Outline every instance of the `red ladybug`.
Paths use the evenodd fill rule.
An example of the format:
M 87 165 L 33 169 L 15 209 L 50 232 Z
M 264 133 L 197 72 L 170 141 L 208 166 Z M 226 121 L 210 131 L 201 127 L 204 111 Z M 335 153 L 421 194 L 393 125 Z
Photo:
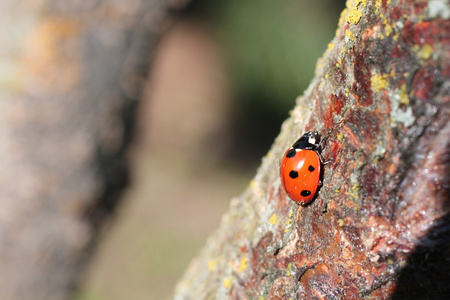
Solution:
M 322 184 L 321 180 L 322 170 L 322 165 L 330 161 L 325 162 L 321 154 L 323 148 L 320 143 L 320 135 L 318 132 L 308 131 L 293 144 L 286 152 L 281 163 L 280 172 L 281 181 L 284 188 L 291 199 L 303 205 L 310 203 L 313 199 L 318 189 Z

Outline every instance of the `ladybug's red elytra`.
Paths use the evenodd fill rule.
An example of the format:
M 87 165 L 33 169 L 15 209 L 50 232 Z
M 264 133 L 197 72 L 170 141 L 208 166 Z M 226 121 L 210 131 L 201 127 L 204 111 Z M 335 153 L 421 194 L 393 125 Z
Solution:
M 321 178 L 322 166 L 329 162 L 324 160 L 321 154 L 323 148 L 320 142 L 320 133 L 313 131 L 308 131 L 299 138 L 285 153 L 280 166 L 280 174 L 282 185 L 291 199 L 302 205 L 306 205 L 312 201 L 318 189 L 322 185 Z

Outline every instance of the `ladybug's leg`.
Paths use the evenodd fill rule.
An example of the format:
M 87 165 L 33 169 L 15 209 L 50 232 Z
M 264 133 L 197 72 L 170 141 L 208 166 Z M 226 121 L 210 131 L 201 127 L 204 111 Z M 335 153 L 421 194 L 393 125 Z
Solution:
M 325 149 L 326 142 L 327 142 L 331 134 L 331 131 L 332 130 L 328 131 L 326 135 L 325 135 L 323 139 L 322 138 L 318 145 L 320 147 L 320 151 L 321 150 Z
M 320 162 L 324 165 L 328 164 L 328 163 L 332 162 L 332 159 L 326 160 L 324 158 L 321 154 L 322 153 L 315 152 L 318 154 Z
M 330 159 L 326 160 L 325 162 L 323 157 L 321 157 L 321 161 L 323 165 L 325 165 L 333 161 L 331 160 L 333 159 Z
M 324 150 L 327 142 L 330 136 L 331 132 L 331 130 L 327 132 L 326 136 L 322 139 L 321 140 L 318 145 L 318 149 L 320 150 L 320 152 Z M 319 151 L 318 151 L 318 155 L 321 162 L 321 163 L 325 165 L 331 162 L 333 161 L 330 159 L 325 161 L 325 160 Z

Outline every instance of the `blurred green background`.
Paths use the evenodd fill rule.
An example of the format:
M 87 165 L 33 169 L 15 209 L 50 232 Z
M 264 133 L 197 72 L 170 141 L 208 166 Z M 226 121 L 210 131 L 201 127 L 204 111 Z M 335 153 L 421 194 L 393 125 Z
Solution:
M 195 1 L 187 13 L 195 18 L 199 18 L 214 28 L 214 32 L 223 50 L 227 64 L 226 69 L 232 89 L 233 144 L 232 149 L 237 157 L 245 154 L 244 161 L 249 160 L 253 163 L 266 153 L 274 138 L 278 134 L 281 124 L 295 104 L 295 99 L 306 89 L 313 77 L 316 61 L 325 51 L 335 32 L 339 15 L 345 6 L 345 1 L 332 1 L 328 0 L 308 1 L 304 0 L 214 1 Z
M 227 210 L 229 201 L 244 190 L 279 131 L 282 122 L 294 106 L 296 97 L 302 94 L 313 77 L 316 62 L 334 36 L 339 15 L 345 5 L 345 1 L 318 0 L 314 1 L 298 0 L 258 0 L 236 1 L 200 0 L 192 3 L 163 37 L 153 59 L 153 63 L 139 113 L 137 138 L 131 152 L 133 182 L 115 216 L 103 233 L 96 252 L 82 280 L 82 287 L 74 299 L 79 300 L 170 299 L 177 281 L 181 277 L 189 262 L 200 250 L 209 235 L 219 226 L 221 215 Z

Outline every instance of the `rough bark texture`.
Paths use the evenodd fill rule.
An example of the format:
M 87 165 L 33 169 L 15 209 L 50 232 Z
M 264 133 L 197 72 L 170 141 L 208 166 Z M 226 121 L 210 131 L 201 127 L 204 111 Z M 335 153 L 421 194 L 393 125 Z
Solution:
M 2 1 L 0 13 L 2 56 L 0 60 L 0 163 L 0 299 L 68 299 L 79 272 L 93 242 L 97 229 L 116 205 L 120 191 L 127 182 L 125 151 L 131 134 L 135 109 L 150 57 L 157 39 L 167 24 L 170 5 L 163 0 L 145 1 L 116 1 L 112 0 L 86 1 L 22 1 Z M 186 1 L 169 1 L 175 5 Z
M 223 218 L 220 228 L 210 239 L 200 255 L 191 264 L 176 290 L 175 299 L 445 299 L 450 297 L 450 214 L 450 7 L 448 1 L 355 0 L 347 2 L 347 8 L 343 11 L 336 36 L 317 66 L 316 76 L 305 94 L 297 100 L 297 105 L 283 125 L 281 132 L 246 191 L 238 198 L 232 199 L 230 210 Z M 333 162 L 325 166 L 324 184 L 313 204 L 303 207 L 291 201 L 282 188 L 279 178 L 279 163 L 285 150 L 306 130 L 315 130 L 330 135 L 323 155 Z

